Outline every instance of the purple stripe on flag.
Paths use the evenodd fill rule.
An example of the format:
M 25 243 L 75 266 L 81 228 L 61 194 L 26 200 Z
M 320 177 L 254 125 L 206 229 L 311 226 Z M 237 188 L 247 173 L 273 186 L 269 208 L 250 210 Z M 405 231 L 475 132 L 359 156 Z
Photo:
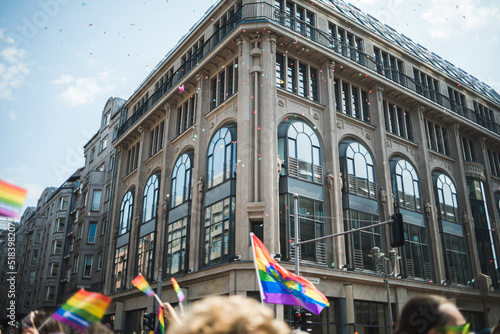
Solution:
M 77 331 L 82 333 L 86 332 L 87 328 L 90 324 L 90 322 L 71 312 L 67 311 L 62 308 L 59 308 L 52 316 L 54 319 L 69 326 Z
M 315 303 L 309 303 L 297 298 L 291 294 L 271 293 L 264 292 L 265 302 L 272 304 L 278 304 L 291 305 L 300 306 L 318 315 L 319 315 L 324 307 L 323 305 L 319 305 Z

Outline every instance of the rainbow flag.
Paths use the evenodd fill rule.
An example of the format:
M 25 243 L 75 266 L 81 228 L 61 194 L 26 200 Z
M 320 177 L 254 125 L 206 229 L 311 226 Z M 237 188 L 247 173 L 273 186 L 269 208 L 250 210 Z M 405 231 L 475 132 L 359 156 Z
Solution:
M 173 276 L 171 279 L 171 280 L 173 287 L 178 297 L 179 302 L 181 302 L 183 301 L 185 297 L 176 280 Z
M 158 320 L 157 325 L 155 329 L 155 334 L 165 334 L 165 327 L 164 318 L 163 309 L 160 304 L 158 312 Z
M 254 250 L 254 262 L 260 287 L 261 297 L 264 301 L 268 303 L 300 306 L 316 314 L 320 314 L 323 308 L 329 306 L 329 301 L 311 282 L 295 274 L 291 273 L 279 265 L 276 260 L 272 257 L 263 243 L 251 232 L 253 252 Z
M 24 204 L 27 194 L 27 190 L 0 180 L 0 216 L 16 218 L 20 218 L 22 208 Z
M 71 327 L 78 332 L 86 332 L 87 327 L 92 323 L 96 323 L 100 321 L 112 299 L 100 293 L 91 292 L 81 289 L 76 293 L 52 315 L 52 318 L 65 324 Z
M 143 276 L 144 275 L 140 274 L 130 282 L 137 288 L 149 296 L 153 296 L 156 294 L 155 293 L 146 280 Z

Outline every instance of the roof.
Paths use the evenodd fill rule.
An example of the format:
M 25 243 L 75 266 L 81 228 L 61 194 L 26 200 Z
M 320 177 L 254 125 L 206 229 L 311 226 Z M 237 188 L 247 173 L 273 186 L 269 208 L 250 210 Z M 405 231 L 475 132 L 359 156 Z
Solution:
M 316 0 L 326 5 L 339 14 L 356 23 L 386 40 L 397 45 L 407 52 L 436 68 L 436 70 L 445 74 L 463 85 L 468 87 L 487 98 L 500 106 L 500 95 L 493 88 L 432 52 L 419 44 L 414 42 L 409 38 L 387 25 L 382 23 L 370 15 L 365 13 L 353 5 L 342 0 Z M 134 91 L 132 97 L 176 50 L 188 37 L 212 12 L 223 0 L 216 0 L 204 14 L 162 59 Z
M 493 88 L 432 52 L 419 44 L 414 42 L 404 35 L 399 33 L 394 29 L 387 25 L 382 23 L 370 15 L 365 13 L 350 3 L 346 3 L 342 0 L 317 0 L 330 7 L 338 13 L 392 43 L 396 43 L 401 48 L 423 61 L 432 65 L 439 71 L 447 75 L 451 78 L 485 96 L 497 104 L 500 104 L 500 96 Z

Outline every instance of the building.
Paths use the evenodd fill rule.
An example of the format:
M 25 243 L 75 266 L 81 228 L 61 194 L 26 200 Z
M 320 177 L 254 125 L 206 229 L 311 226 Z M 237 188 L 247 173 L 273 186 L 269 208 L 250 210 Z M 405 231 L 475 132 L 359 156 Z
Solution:
M 118 112 L 125 102 L 121 99 L 110 97 L 103 108 L 99 129 L 84 147 L 85 165 L 79 170 L 79 178 L 73 185 L 73 193 L 70 211 L 70 216 L 66 238 L 63 268 L 64 277 L 61 282 L 63 288 L 62 301 L 66 300 L 81 288 L 91 291 L 102 292 L 104 281 L 104 271 L 105 255 L 107 250 L 109 233 L 108 214 L 110 210 L 113 197 L 112 192 L 114 173 L 115 151 L 111 143 L 119 118 Z
M 268 0 L 262 1 L 218 1 L 141 84 L 124 105 L 114 146 L 118 151 L 115 200 L 111 223 L 105 292 L 114 298 L 106 316 L 116 331 L 141 331 L 143 313 L 152 311 L 156 303 L 131 286 L 131 280 L 141 272 L 155 289 L 160 275 L 165 280 L 175 275 L 189 302 L 210 295 L 242 294 L 259 298 L 248 233 L 256 232 L 273 254 L 280 254 L 283 267 L 293 270 L 296 255 L 291 246 L 295 206 L 293 194 L 297 194 L 301 241 L 307 240 L 373 224 L 399 212 L 404 216 L 406 243 L 389 262 L 389 281 L 394 319 L 408 298 L 421 293 L 437 293 L 452 298 L 477 330 L 496 323 L 500 308 L 500 297 L 498 284 L 500 171 L 500 95 L 485 84 L 354 7 L 339 0 L 305 1 Z M 340 237 L 301 245 L 301 274 L 314 279 L 331 303 L 331 308 L 312 318 L 314 332 L 388 332 L 388 303 L 381 271 L 383 261 L 374 262 L 374 246 L 389 254 L 390 246 L 389 228 L 381 227 Z M 292 318 L 292 307 L 275 305 L 277 316 L 289 322 Z M 162 298 L 175 304 L 176 298 L 170 284 L 163 283 Z M 353 299 L 354 310 L 345 309 Z

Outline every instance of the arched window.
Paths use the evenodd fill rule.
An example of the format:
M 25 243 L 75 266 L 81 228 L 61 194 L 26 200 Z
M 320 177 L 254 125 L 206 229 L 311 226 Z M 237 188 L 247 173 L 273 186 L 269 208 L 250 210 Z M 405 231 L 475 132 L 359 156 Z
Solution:
M 418 176 L 415 169 L 411 163 L 404 159 L 400 158 L 394 158 L 390 160 L 390 165 L 393 183 L 393 193 L 397 195 L 394 203 L 395 211 L 407 216 L 404 223 L 405 245 L 401 249 L 402 261 L 399 262 L 401 271 L 405 278 L 415 278 L 428 280 L 432 280 L 432 272 L 429 254 L 427 234 L 424 217 Z M 406 210 L 414 211 L 410 215 Z
M 393 178 L 396 197 L 396 206 L 414 211 L 421 212 L 423 211 L 422 202 L 420 192 L 419 178 L 413 166 L 407 161 L 403 159 L 391 160 L 391 168 L 393 164 Z
M 143 217 L 142 222 L 145 223 L 157 217 L 158 196 L 159 190 L 159 181 L 157 175 L 152 175 L 148 180 L 145 187 L 143 198 Z
M 469 267 L 466 242 L 464 230 L 459 217 L 459 211 L 456 188 L 452 180 L 447 175 L 440 173 L 434 173 L 433 176 L 436 198 L 436 203 L 439 207 L 440 228 L 444 252 L 446 266 L 447 280 L 451 283 L 466 285 L 472 276 Z
M 322 183 L 321 154 L 321 149 L 318 137 L 314 129 L 306 123 L 300 120 L 288 121 L 281 124 L 278 131 L 279 141 L 279 152 L 281 156 L 287 159 L 288 176 L 294 177 L 318 183 Z M 285 144 L 287 148 L 285 155 Z
M 453 182 L 447 175 L 443 174 L 439 174 L 437 178 L 436 184 L 438 196 L 439 206 L 442 219 L 455 222 L 458 222 L 458 202 L 457 197 L 456 188 Z
M 375 170 L 372 156 L 366 147 L 359 142 L 352 140 L 343 140 L 339 146 L 340 168 L 345 180 L 343 187 L 344 199 L 343 203 L 344 221 L 344 230 L 350 230 L 375 224 L 380 221 L 375 180 Z M 373 247 L 381 247 L 382 243 L 381 232 L 380 227 L 369 229 L 349 234 L 345 237 L 346 243 L 346 258 L 349 268 L 363 270 L 378 270 L 374 260 L 368 256 Z
M 350 142 L 346 148 L 345 154 L 347 165 L 347 175 L 348 191 L 354 194 L 375 199 L 377 197 L 374 166 L 372 157 L 368 150 L 360 142 Z
M 133 195 L 132 191 L 128 191 L 123 198 L 120 209 L 120 225 L 119 234 L 121 235 L 127 233 L 130 229 L 132 215 L 133 207 Z
M 207 187 L 210 188 L 218 185 L 233 177 L 234 175 L 234 168 L 236 153 L 236 134 L 234 131 L 234 125 L 232 126 L 224 126 L 215 133 L 209 145 L 207 160 Z
M 191 176 L 191 158 L 189 154 L 185 153 L 178 158 L 173 170 L 172 175 L 171 202 L 171 207 L 173 208 L 185 202 L 190 199 L 190 190 L 192 177 Z

